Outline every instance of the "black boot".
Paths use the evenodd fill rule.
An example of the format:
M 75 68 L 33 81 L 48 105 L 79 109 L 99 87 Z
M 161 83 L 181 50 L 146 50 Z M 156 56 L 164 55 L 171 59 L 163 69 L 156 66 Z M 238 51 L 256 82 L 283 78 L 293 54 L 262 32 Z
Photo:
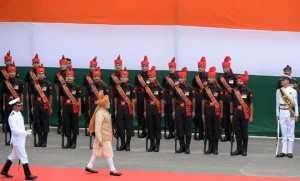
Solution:
M 117 148 L 117 151 L 120 151 L 125 150 L 125 137 L 120 137 L 121 141 L 121 145 Z
M 8 173 L 9 170 L 12 164 L 12 160 L 11 162 L 8 158 L 1 172 L 1 175 L 3 175 L 8 178 L 12 178 L 13 176 Z
M 68 136 L 67 139 L 67 143 L 64 147 L 65 149 L 70 148 L 72 143 L 71 140 L 71 136 Z
M 159 152 L 160 143 L 160 139 L 158 138 L 156 138 L 156 142 L 154 152 Z
M 131 137 L 127 137 L 125 148 L 126 151 L 130 151 L 130 145 Z
M 175 138 L 173 131 L 169 131 L 169 133 L 167 137 L 166 138 L 166 139 L 170 139 Z
M 26 181 L 27 180 L 33 180 L 39 177 L 31 175 L 30 168 L 29 170 L 29 166 L 26 162 L 26 164 L 23 164 L 23 167 Z
M 243 140 L 242 151 L 242 156 L 247 156 L 247 150 L 248 142 L 248 138 L 244 138 Z
M 176 153 L 181 153 L 185 152 L 185 148 L 184 137 L 182 137 L 178 140 L 180 140 L 180 146 L 179 151 L 178 149 Z
M 140 136 L 138 137 L 141 138 L 145 138 L 146 136 L 146 131 L 145 126 L 142 126 L 142 132 Z
M 43 142 L 41 147 L 46 147 L 47 145 L 47 141 L 48 133 L 44 133 L 43 136 Z
M 42 133 L 38 133 L 38 145 L 37 143 L 36 147 L 41 147 L 43 142 L 43 138 Z
M 187 135 L 186 140 L 185 153 L 188 154 L 190 154 L 190 147 L 191 137 L 188 137 Z
M 213 153 L 213 139 L 209 139 L 208 142 L 209 140 L 209 147 L 207 151 L 206 150 L 205 154 L 209 154 Z
M 241 141 L 237 141 L 237 150 L 231 154 L 231 156 L 235 156 L 243 154 L 242 153 L 242 142 Z
M 214 139 L 213 143 L 214 141 L 214 146 L 213 153 L 214 155 L 218 155 L 218 142 L 219 140 L 218 139 Z
M 147 152 L 151 152 L 154 151 L 155 147 L 154 139 L 151 139 L 150 144 L 150 146 L 147 150 Z
M 75 149 L 76 147 L 77 139 L 77 135 L 73 135 L 72 139 L 72 143 L 70 147 L 71 149 Z
M 230 141 L 230 131 L 227 127 L 225 130 L 225 137 L 221 139 L 221 143 L 222 142 Z

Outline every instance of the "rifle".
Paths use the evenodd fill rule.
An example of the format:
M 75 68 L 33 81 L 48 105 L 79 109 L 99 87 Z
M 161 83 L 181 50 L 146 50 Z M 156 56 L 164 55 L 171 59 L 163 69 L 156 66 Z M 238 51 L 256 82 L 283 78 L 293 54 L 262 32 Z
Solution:
M 178 151 L 178 144 L 179 138 L 177 134 L 177 125 L 175 119 L 174 120 L 174 127 L 175 141 L 175 153 L 179 152 Z
M 204 147 L 204 155 L 206 153 L 207 143 L 207 135 L 206 131 L 207 131 L 206 123 L 204 121 L 203 123 L 203 127 L 204 127 L 203 131 L 203 135 Z
M 9 145 L 9 144 L 7 140 L 7 127 L 6 129 L 7 125 L 8 124 L 4 123 L 5 137 L 5 145 Z
M 38 146 L 37 145 L 36 136 L 37 127 L 36 122 L 34 115 L 35 114 L 32 114 L 33 118 L 32 116 L 33 122 L 33 129 L 34 143 L 34 147 Z
M 92 149 L 93 148 L 92 143 L 92 138 L 94 133 L 90 133 L 89 139 L 90 138 L 89 144 L 89 148 Z
M 146 135 L 146 151 L 147 151 L 149 147 L 148 146 L 149 138 L 148 131 L 148 127 L 147 123 L 148 123 L 146 119 L 145 120 L 146 129 L 145 127 Z
M 64 136 L 65 132 L 64 134 L 65 131 L 64 126 L 65 128 L 63 116 L 61 116 L 61 128 L 62 132 L 61 130 L 62 142 L 61 147 L 64 148 Z M 62 109 L 63 109 L 63 108 L 62 107 Z
M 167 116 L 165 114 L 164 121 L 164 136 L 165 140 L 167 136 L 166 134 L 167 128 L 167 117 L 166 119 Z
M 276 146 L 275 157 L 279 156 L 278 155 L 278 151 L 280 136 L 279 122 L 279 120 L 277 121 L 278 123 L 277 124 L 277 128 L 276 141 Z
M 230 155 L 233 155 L 233 148 L 234 138 L 234 134 L 233 121 L 231 124 L 231 131 L 230 135 L 231 139 L 230 137 L 231 144 L 230 151 Z
M 196 120 L 197 122 L 196 117 L 193 118 L 194 126 L 194 139 L 197 140 L 198 140 L 197 133 L 197 131 Z M 200 128 L 199 130 L 199 136 L 200 134 Z

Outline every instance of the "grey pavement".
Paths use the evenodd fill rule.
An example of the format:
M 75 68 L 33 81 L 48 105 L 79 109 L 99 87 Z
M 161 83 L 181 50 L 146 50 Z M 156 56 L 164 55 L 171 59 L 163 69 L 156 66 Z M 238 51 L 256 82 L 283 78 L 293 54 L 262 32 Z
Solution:
M 191 145 L 191 154 L 188 155 L 184 153 L 178 154 L 174 154 L 174 139 L 170 140 L 162 139 L 159 153 L 152 152 L 150 153 L 145 151 L 145 139 L 133 137 L 130 152 L 122 151 L 115 151 L 115 141 L 113 144 L 115 157 L 114 158 L 115 167 L 119 170 L 138 170 L 153 171 L 176 172 L 192 173 L 215 174 L 221 174 L 261 176 L 286 177 L 300 177 L 300 141 L 296 140 L 294 146 L 294 158 L 275 158 L 275 138 L 256 138 L 251 137 L 249 140 L 248 153 L 248 157 L 236 156 L 229 156 L 230 146 L 230 142 L 219 143 L 219 155 L 203 155 L 203 141 L 198 141 L 192 140 Z M 29 159 L 29 164 L 39 166 L 64 167 L 84 168 L 90 159 L 91 151 L 89 148 L 89 137 L 84 136 L 83 129 L 78 136 L 77 149 L 61 149 L 61 136 L 57 134 L 55 129 L 51 129 L 48 140 L 48 144 L 46 148 L 39 148 L 33 147 L 33 141 L 29 144 L 27 143 L 26 148 Z M 11 146 L 4 146 L 4 134 L 1 127 L 0 138 L 0 164 L 3 164 L 11 150 Z M 95 164 L 95 168 L 103 168 L 107 170 L 108 166 L 105 158 L 99 158 Z

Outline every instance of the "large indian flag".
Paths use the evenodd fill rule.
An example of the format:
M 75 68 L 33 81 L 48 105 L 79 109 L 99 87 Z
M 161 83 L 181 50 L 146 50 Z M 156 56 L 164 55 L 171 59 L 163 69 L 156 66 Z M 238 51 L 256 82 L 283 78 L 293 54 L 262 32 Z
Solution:
M 255 104 L 255 121 L 252 125 L 257 128 L 253 133 L 262 134 L 275 131 L 274 122 L 274 99 L 277 77 L 282 74 L 282 70 L 287 64 L 293 67 L 293 76 L 300 76 L 300 25 L 299 0 L 169 0 L 112 0 L 108 1 L 102 0 L 77 1 L 71 0 L 54 0 L 50 1 L 40 0 L 0 0 L 0 52 L 3 56 L 10 49 L 17 66 L 29 67 L 33 56 L 38 53 L 45 67 L 58 67 L 58 61 L 63 53 L 67 57 L 71 57 L 75 68 L 88 68 L 90 60 L 97 54 L 101 69 L 113 69 L 113 61 L 120 53 L 124 64 L 129 70 L 139 70 L 141 61 L 144 55 L 148 55 L 150 64 L 156 66 L 158 70 L 168 70 L 167 64 L 172 57 L 176 57 L 178 68 L 187 67 L 189 71 L 196 71 L 198 62 L 201 56 L 205 56 L 207 60 L 207 66 L 217 66 L 217 72 L 222 72 L 221 64 L 225 56 L 229 55 L 232 59 L 232 68 L 235 73 L 243 73 L 246 69 L 251 76 L 249 86 L 254 90 Z

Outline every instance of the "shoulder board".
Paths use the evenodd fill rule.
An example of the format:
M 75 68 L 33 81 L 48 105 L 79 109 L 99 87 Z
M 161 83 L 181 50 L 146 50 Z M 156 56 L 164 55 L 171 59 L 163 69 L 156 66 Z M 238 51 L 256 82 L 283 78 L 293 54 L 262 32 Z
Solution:
M 12 111 L 10 115 L 11 116 L 15 115 L 14 114 L 14 111 Z

